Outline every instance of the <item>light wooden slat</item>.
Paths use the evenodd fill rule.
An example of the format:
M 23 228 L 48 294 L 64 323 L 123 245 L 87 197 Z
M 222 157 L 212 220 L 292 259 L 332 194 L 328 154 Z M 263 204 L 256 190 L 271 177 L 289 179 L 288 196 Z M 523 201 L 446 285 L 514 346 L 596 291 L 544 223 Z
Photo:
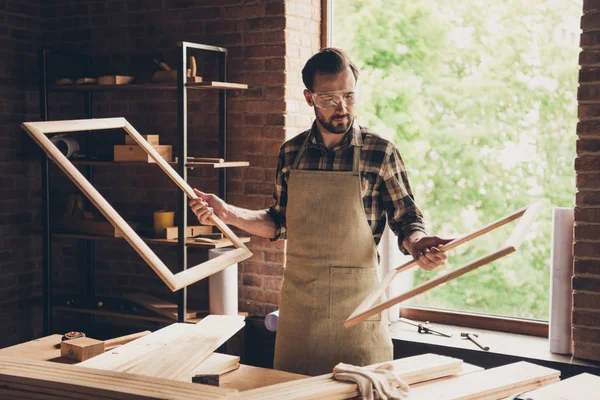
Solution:
M 525 393 L 522 397 L 529 397 L 533 399 L 556 400 L 598 400 L 600 397 L 600 377 L 587 373 L 583 373 L 533 391 Z
M 359 395 L 356 384 L 334 380 L 332 374 L 318 376 L 242 392 L 240 394 L 243 399 L 254 399 L 258 400 L 279 399 L 291 400 L 296 399 L 348 399 Z M 395 372 L 406 382 L 410 384 L 457 374 L 461 372 L 462 360 L 431 354 L 417 356 L 400 359 L 390 362 L 394 367 Z
M 350 327 L 396 304 L 413 297 L 482 266 L 490 263 L 517 250 L 524 239 L 529 228 L 537 216 L 541 207 L 541 201 L 537 201 L 476 231 L 458 238 L 440 248 L 445 252 L 483 235 L 517 219 L 521 219 L 504 245 L 499 249 L 442 276 L 434 278 L 418 287 L 393 298 L 379 305 L 374 304 L 398 274 L 417 265 L 415 258 L 389 272 L 380 283 L 361 303 L 353 312 L 344 323 L 344 327 Z
M 127 122 L 125 118 L 119 117 L 115 118 L 106 118 L 92 119 L 72 120 L 52 121 L 30 122 L 26 122 L 21 125 L 27 131 L 34 130 L 46 135 L 52 133 L 73 132 L 95 130 L 103 130 L 124 128 Z
M 136 399 L 140 398 L 161 399 L 225 399 L 237 397 L 237 391 L 203 385 L 179 382 L 157 378 L 150 378 L 133 374 L 129 374 L 85 368 L 79 366 L 59 364 L 50 362 L 0 357 L 0 385 L 8 385 L 15 384 L 35 388 L 38 392 L 43 393 L 47 390 L 51 394 L 57 390 L 75 394 L 87 394 L 89 398 L 95 398 L 102 397 L 118 399 Z
M 545 367 L 525 362 L 518 362 L 470 374 L 458 376 L 454 378 L 414 388 L 410 394 L 410 400 L 434 400 L 438 399 L 451 400 L 497 400 L 510 395 L 536 387 L 541 384 L 547 384 L 558 380 L 560 375 L 559 371 Z
M 209 315 L 197 324 L 174 324 L 112 351 L 78 364 L 82 366 L 124 372 L 128 372 L 164 378 L 175 379 L 181 376 L 186 376 L 193 371 L 219 347 L 244 326 L 244 316 L 223 316 Z
M 124 364 L 132 361 L 156 349 L 160 348 L 181 338 L 189 334 L 190 325 L 183 323 L 175 323 L 158 330 L 138 340 L 80 363 L 76 365 L 78 366 L 108 370 L 113 370 Z
M 125 372 L 149 376 L 160 377 L 166 379 L 175 379 L 179 376 L 195 368 L 211 354 L 217 339 L 191 338 L 177 345 L 173 345 L 165 346 L 152 352 L 150 357 L 142 361 L 127 369 L 119 369 Z

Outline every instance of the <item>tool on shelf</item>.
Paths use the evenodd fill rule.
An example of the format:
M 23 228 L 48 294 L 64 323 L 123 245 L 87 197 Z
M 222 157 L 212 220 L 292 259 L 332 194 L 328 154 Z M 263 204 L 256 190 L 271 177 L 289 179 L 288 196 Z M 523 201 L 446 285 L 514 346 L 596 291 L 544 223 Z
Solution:
M 480 348 L 485 351 L 487 351 L 490 349 L 489 346 L 484 346 L 475 338 L 478 338 L 478 334 L 462 332 L 461 335 L 461 337 L 468 339 L 474 343 Z
M 452 337 L 452 334 L 448 334 L 432 328 L 429 324 L 429 321 L 425 321 L 425 323 L 419 323 L 406 318 L 400 317 L 398 321 L 402 322 L 418 327 L 418 333 L 427 334 L 433 334 L 449 338 Z

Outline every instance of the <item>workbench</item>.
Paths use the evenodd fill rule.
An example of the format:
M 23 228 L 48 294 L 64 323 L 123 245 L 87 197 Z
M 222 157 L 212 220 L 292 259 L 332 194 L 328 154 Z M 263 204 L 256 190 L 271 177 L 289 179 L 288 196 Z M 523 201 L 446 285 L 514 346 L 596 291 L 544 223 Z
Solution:
M 459 397 L 466 399 L 507 399 L 509 395 L 522 391 L 537 394 L 533 399 L 558 399 L 569 400 L 598 399 L 596 390 L 600 384 L 600 378 L 589 374 L 583 374 L 559 383 L 558 372 L 551 369 L 526 363 L 516 363 L 507 366 L 506 372 L 494 374 L 494 369 L 488 370 L 447 357 L 449 367 L 460 362 L 460 369 L 456 370 L 449 376 L 432 375 L 432 380 L 423 375 L 418 380 L 415 374 L 406 373 L 407 381 L 411 381 L 411 394 L 408 400 L 448 400 L 443 394 L 439 397 L 431 397 L 436 393 L 454 390 L 461 386 L 467 388 L 489 384 L 489 382 L 503 380 L 502 376 L 523 375 L 520 371 L 541 371 L 542 375 L 532 376 L 531 383 L 505 385 L 501 397 L 472 395 Z M 291 399 L 320 398 L 320 390 L 332 390 L 335 395 L 328 395 L 323 398 L 334 399 L 351 398 L 357 394 L 355 385 L 336 381 L 327 376 L 309 378 L 301 375 L 241 364 L 238 369 L 221 375 L 219 388 L 239 390 L 223 397 L 196 397 L 207 398 L 276 399 L 280 398 Z M 61 358 L 59 346 L 61 335 L 51 335 L 46 337 L 9 347 L 0 350 L 0 377 L 10 358 L 33 362 L 48 361 L 56 363 L 57 369 L 63 364 L 75 364 L 72 360 Z M 415 358 L 426 362 L 442 356 L 423 355 Z M 157 393 L 157 398 L 197 398 L 165 395 Z M 25 398 L 47 398 L 43 395 L 39 397 L 22 397 Z M 0 391 L 4 387 L 0 378 Z M 401 358 L 395 362 L 403 363 Z M 132 379 L 137 375 L 131 374 Z M 486 390 L 483 386 L 480 390 Z
M 221 375 L 220 382 L 220 387 L 235 389 L 243 391 L 295 380 L 306 378 L 306 376 L 277 370 L 240 364 L 238 369 Z M 11 357 L 42 361 L 50 361 L 65 364 L 76 364 L 77 362 L 67 358 L 61 357 L 59 345 L 61 341 L 62 335 L 55 334 L 38 339 L 8 347 L 0 350 L 0 357 Z

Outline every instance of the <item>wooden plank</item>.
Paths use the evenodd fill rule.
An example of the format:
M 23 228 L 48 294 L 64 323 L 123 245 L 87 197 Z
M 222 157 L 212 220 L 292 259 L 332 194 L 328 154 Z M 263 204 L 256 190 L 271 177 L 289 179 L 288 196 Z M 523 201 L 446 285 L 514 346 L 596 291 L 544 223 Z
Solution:
M 243 399 L 269 400 L 267 399 L 284 399 L 288 400 L 297 399 L 349 399 L 360 395 L 356 384 L 348 382 L 336 381 L 331 373 L 319 376 L 288 382 L 252 390 L 245 391 L 240 394 Z M 409 384 L 435 379 L 446 376 L 458 374 L 462 371 L 462 360 L 431 354 L 399 359 L 390 362 L 400 377 Z
M 526 398 L 550 400 L 597 400 L 600 396 L 599 392 L 600 388 L 600 377 L 586 372 L 536 390 L 525 393 L 521 397 Z
M 235 389 L 242 391 L 246 391 L 283 383 L 309 378 L 307 376 L 288 372 L 245 365 L 240 365 L 239 369 L 225 374 L 220 377 L 220 387 Z
M 60 348 L 56 346 L 61 342 L 62 335 L 56 334 L 48 336 L 0 349 L 0 357 L 7 357 L 20 358 L 44 361 L 52 360 L 60 357 Z
M 182 337 L 187 337 L 190 328 L 189 324 L 181 323 L 175 323 L 158 330 L 140 339 L 93 358 L 77 364 L 78 366 L 108 370 L 113 370 L 154 350 L 162 347 Z
M 237 391 L 229 389 L 179 382 L 157 378 L 150 378 L 133 374 L 129 374 L 85 368 L 78 366 L 58 364 L 49 362 L 0 357 L 0 387 L 7 387 L 12 389 L 29 390 L 38 393 L 54 395 L 58 392 L 63 394 L 62 398 L 68 398 L 66 393 L 73 398 L 140 399 L 221 399 L 237 398 Z
M 345 328 L 350 327 L 401 302 L 465 274 L 475 269 L 492 262 L 517 250 L 524 239 L 529 228 L 537 216 L 541 207 L 541 201 L 538 201 L 490 224 L 478 230 L 458 238 L 440 248 L 444 251 L 448 251 L 462 244 L 470 241 L 519 218 L 521 219 L 506 242 L 501 248 L 459 268 L 426 282 L 418 287 L 401 294 L 383 303 L 373 306 L 398 274 L 417 265 L 416 259 L 414 259 L 390 271 L 382 281 L 361 303 L 353 312 L 344 323 Z
M 244 316 L 223 316 L 209 315 L 197 324 L 173 324 L 135 341 L 81 363 L 79 366 L 124 372 L 133 372 L 144 375 L 176 379 L 182 376 L 186 376 L 193 371 L 219 347 L 244 326 Z
M 525 362 L 519 362 L 478 372 L 459 376 L 454 378 L 411 389 L 410 400 L 430 400 L 434 399 L 457 400 L 497 400 L 515 393 L 528 390 L 557 381 L 560 375 L 560 371 Z

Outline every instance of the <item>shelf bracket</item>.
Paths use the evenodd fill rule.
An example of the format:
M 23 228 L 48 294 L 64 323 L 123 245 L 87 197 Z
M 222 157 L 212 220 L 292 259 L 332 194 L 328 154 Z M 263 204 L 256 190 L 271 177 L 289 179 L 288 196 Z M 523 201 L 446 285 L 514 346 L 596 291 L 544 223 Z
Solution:
M 154 271 L 172 291 L 177 291 L 224 269 L 231 265 L 236 264 L 249 258 L 253 255 L 234 232 L 216 216 L 212 215 L 211 220 L 217 227 L 232 243 L 237 249 L 173 275 L 169 269 L 109 203 L 81 173 L 58 149 L 45 135 L 55 133 L 113 129 L 123 128 L 191 200 L 197 198 L 193 190 L 185 180 L 175 171 L 125 118 L 119 118 L 109 118 L 35 122 L 25 122 L 21 126 L 29 135 L 83 193 L 116 229 L 122 232 L 124 238 Z

